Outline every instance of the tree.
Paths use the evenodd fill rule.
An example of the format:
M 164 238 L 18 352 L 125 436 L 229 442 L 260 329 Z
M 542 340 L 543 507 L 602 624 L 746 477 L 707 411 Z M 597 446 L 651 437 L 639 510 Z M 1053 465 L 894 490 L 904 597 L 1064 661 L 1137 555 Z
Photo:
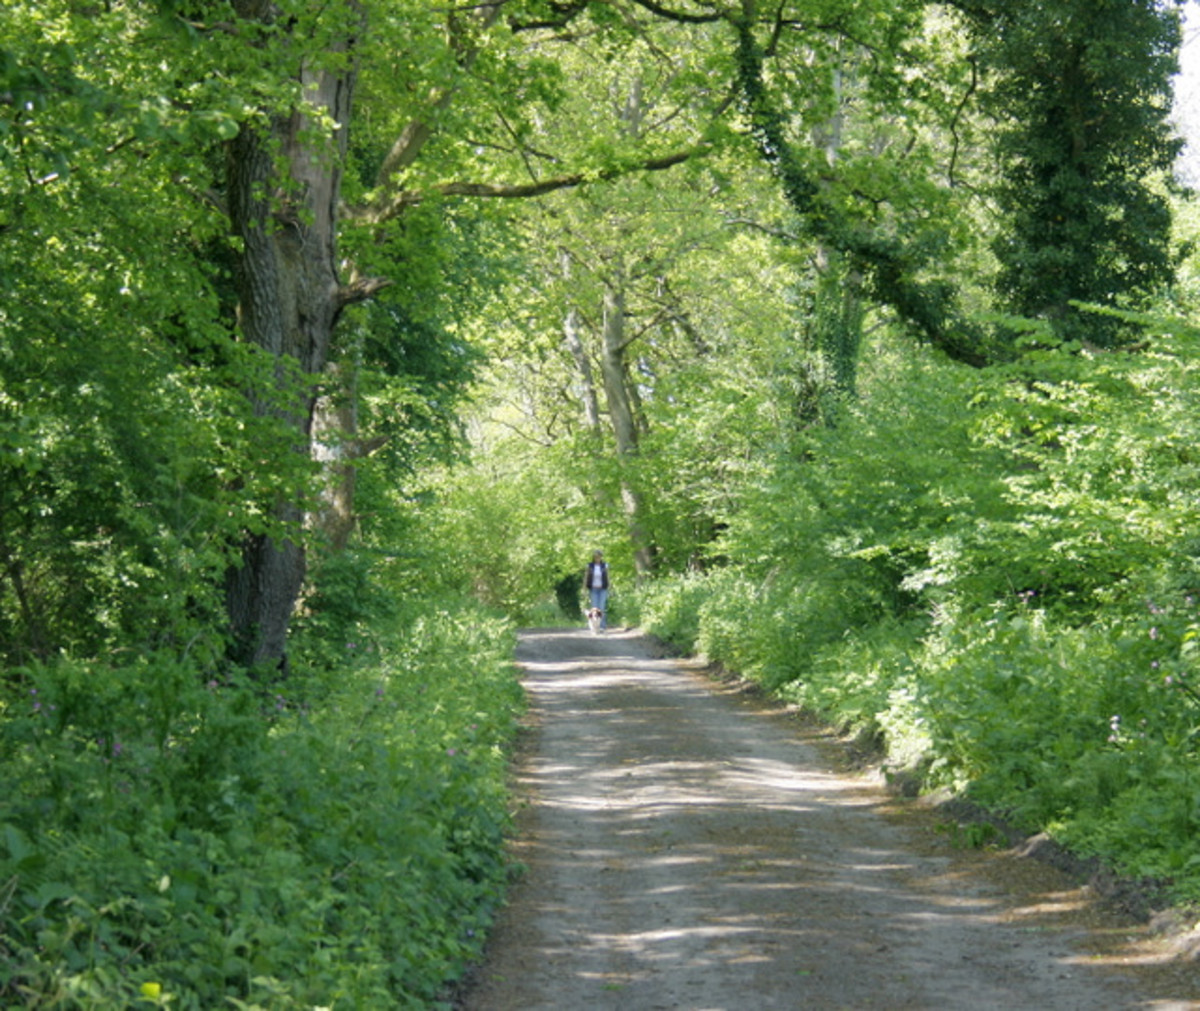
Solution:
M 740 456 L 744 434 L 715 419 L 732 417 L 737 381 L 751 382 L 746 357 L 735 368 L 723 360 L 710 369 L 701 360 L 735 347 L 777 371 L 770 381 L 779 397 L 768 410 L 781 421 L 772 441 L 819 416 L 824 373 L 811 349 L 826 351 L 846 387 L 851 383 L 863 308 L 852 258 L 835 244 L 815 242 L 835 233 L 810 220 L 827 206 L 843 228 L 912 243 L 911 270 L 929 264 L 939 247 L 928 241 L 948 219 L 928 210 L 952 206 L 937 187 L 921 182 L 937 165 L 925 156 L 904 160 L 915 144 L 902 130 L 868 126 L 869 113 L 886 105 L 885 98 L 868 93 L 867 74 L 851 80 L 843 105 L 838 83 L 854 66 L 852 39 L 858 26 L 850 21 L 802 25 L 799 4 L 789 15 L 787 47 L 777 41 L 770 58 L 781 129 L 805 138 L 796 163 L 813 178 L 821 202 L 785 226 L 778 222 L 778 196 L 765 194 L 744 159 L 745 137 L 729 132 L 704 157 L 715 170 L 644 183 L 603 181 L 575 199 L 548 200 L 544 227 L 528 242 L 530 262 L 545 260 L 510 303 L 519 334 L 496 353 L 507 361 L 500 385 L 525 375 L 519 394 L 541 443 L 553 443 L 563 404 L 579 390 L 579 413 L 589 431 L 596 429 L 602 405 L 609 415 L 607 449 L 580 442 L 604 474 L 607 454 L 621 466 L 611 494 L 623 497 L 636 545 L 668 550 L 672 563 L 688 564 L 719 521 L 713 516 L 728 513 L 728 477 L 739 469 L 713 459 L 712 475 L 671 450 L 671 441 L 692 446 L 687 422 L 673 423 L 675 415 L 694 417 L 713 445 L 735 445 Z M 658 8 L 638 24 L 652 56 L 639 64 L 636 42 L 625 49 L 620 67 L 581 73 L 563 107 L 577 114 L 553 120 L 556 130 L 586 120 L 584 110 L 614 104 L 613 123 L 670 123 L 688 115 L 686 95 L 669 117 L 660 111 L 681 79 L 692 86 L 701 66 L 710 91 L 732 96 L 738 84 L 728 52 L 733 35 L 723 17 L 696 12 L 695 20 L 662 19 Z M 744 268 L 750 290 L 779 273 L 761 259 L 734 267 L 728 254 L 740 228 L 784 238 L 770 259 L 791 262 L 791 276 L 775 291 L 742 300 L 733 294 Z M 815 326 L 763 310 L 778 294 L 811 290 L 823 320 Z M 844 166 L 828 156 L 841 137 L 821 138 L 854 99 L 862 106 Z M 548 336 L 561 330 L 566 344 L 559 371 L 550 380 Z M 575 146 L 543 127 L 536 132 L 539 150 L 568 151 Z M 666 87 L 650 87 L 637 76 L 661 64 Z M 669 437 L 656 440 L 652 419 L 667 419 Z M 693 33 L 695 46 L 683 48 L 670 32 Z M 809 303 L 798 298 L 792 313 L 804 317 Z M 654 115 L 639 110 L 642 103 L 658 103 Z M 800 346 L 789 354 L 780 347 L 790 339 Z M 601 405 L 596 378 L 603 377 L 605 394 Z M 769 350 L 748 349 L 758 337 Z
M 239 316 L 245 337 L 283 362 L 296 362 L 303 377 L 321 375 L 328 360 L 335 326 L 347 306 L 374 296 L 387 281 L 355 274 L 342 281 L 338 246 L 343 173 L 364 31 L 400 42 L 400 53 L 415 48 L 413 23 L 429 31 L 434 19 L 417 4 L 398 9 L 349 2 L 309 12 L 302 3 L 291 18 L 261 0 L 237 0 L 233 6 L 249 46 L 265 57 L 276 81 L 292 83 L 241 125 L 230 147 L 227 177 L 231 226 L 239 244 Z M 448 82 L 433 88 L 422 109 L 406 109 L 407 118 L 388 142 L 373 182 L 349 217 L 378 243 L 406 211 L 429 196 L 404 187 L 413 165 L 438 134 L 435 124 L 453 115 L 453 107 L 486 80 L 485 94 L 532 92 L 535 100 L 552 97 L 533 77 L 553 69 L 536 56 L 530 69 L 507 70 L 482 41 L 499 22 L 503 4 L 486 4 L 469 11 L 447 11 L 443 43 L 424 51 Z M 296 538 L 254 533 L 246 544 L 242 565 L 230 574 L 228 600 L 238 660 L 251 665 L 279 661 L 284 655 L 288 622 L 304 576 L 303 549 Z M 512 186 L 485 182 L 441 186 L 442 195 L 531 196 L 581 184 L 589 176 L 574 172 Z M 595 173 L 601 178 L 641 168 L 660 171 L 691 156 L 691 147 L 661 155 L 636 151 L 634 163 L 603 153 L 610 162 Z M 511 158 L 532 167 L 518 112 L 523 97 L 510 107 L 500 102 L 497 120 L 514 141 Z M 316 396 L 302 389 L 289 412 L 299 448 L 309 449 Z M 540 4 L 508 5 L 510 33 L 538 30 Z M 300 519 L 301 505 L 282 500 L 274 506 L 278 518 L 294 528 Z M 362 241 L 357 250 L 369 261 L 369 243 Z M 390 58 L 375 48 L 373 58 Z
M 778 176 L 804 245 L 822 244 L 843 273 L 949 355 L 980 365 L 991 359 L 983 333 L 968 324 L 949 265 L 960 236 L 954 234 L 945 181 L 925 155 L 904 161 L 896 151 L 847 153 L 834 166 L 812 132 L 838 113 L 838 77 L 850 67 L 865 116 L 882 109 L 898 119 L 929 97 L 913 82 L 927 2 L 866 2 L 832 10 L 824 3 L 517 0 L 460 7 L 399 0 L 113 0 L 95 9 L 60 0 L 10 13 L 19 29 L 5 45 L 5 149 L 14 153 L 26 207 L 60 186 L 64 203 L 87 169 L 107 183 L 141 171 L 152 183 L 155 222 L 176 213 L 180 226 L 155 252 L 187 251 L 182 299 L 163 273 L 153 276 L 157 306 L 176 316 L 170 351 L 191 365 L 215 365 L 208 393 L 241 389 L 250 407 L 249 428 L 288 448 L 252 462 L 248 456 L 220 491 L 237 500 L 237 559 L 224 583 L 233 657 L 239 664 L 277 666 L 284 659 L 289 618 L 303 583 L 305 563 L 300 520 L 313 499 L 307 483 L 313 440 L 365 452 L 378 444 L 378 432 L 313 432 L 321 394 L 332 409 L 319 416 L 353 426 L 356 411 L 338 393 L 364 389 L 359 368 L 369 367 L 368 342 L 399 333 L 431 335 L 410 305 L 441 283 L 436 249 L 441 229 L 463 227 L 462 199 L 532 198 L 636 175 L 658 174 L 700 157 L 735 151 L 749 139 Z M 627 354 L 633 292 L 629 259 L 610 261 L 608 407 L 635 416 L 638 386 L 619 354 Z M 601 131 L 605 104 L 567 103 L 597 81 L 596 65 L 618 67 L 636 51 L 661 78 L 640 82 L 620 75 L 619 101 L 625 112 Z M 111 226 L 72 226 L 72 238 L 86 233 L 99 263 L 129 235 L 135 242 L 109 262 L 152 273 L 137 257 L 136 235 Z M 376 299 L 393 313 L 347 327 L 348 309 Z M 683 344 L 690 338 L 685 316 L 662 316 L 661 334 Z M 120 318 L 120 300 L 107 290 L 93 325 Z M 19 226 L 22 249 L 38 249 L 38 224 Z M 354 513 L 349 498 L 341 497 L 341 533 Z M 955 104 L 942 101 L 937 113 L 949 122 Z M 199 349 L 196 335 L 222 333 Z M 54 38 L 42 40 L 42 27 L 55 23 Z
M 160 597 L 198 614 L 202 579 L 224 584 L 234 660 L 278 664 L 303 571 L 300 520 L 310 498 L 308 461 L 318 381 L 331 357 L 333 332 L 345 309 L 384 286 L 340 263 L 338 242 L 358 39 L 368 10 L 358 4 L 284 6 L 248 1 L 188 5 L 111 3 L 92 9 L 66 2 L 8 8 L 0 102 L 0 149 L 7 164 L 5 218 L 0 224 L 8 299 L 3 317 L 6 438 L 26 428 L 33 437 L 5 457 L 5 579 L 31 650 L 53 650 L 67 640 L 91 646 L 95 639 L 47 618 L 61 610 L 50 585 L 95 594 L 100 566 L 78 545 L 114 542 L 110 588 L 146 584 L 148 572 L 161 572 L 166 551 L 155 525 L 206 545 L 202 566 L 189 561 L 187 583 Z M 77 476 L 52 475 L 71 443 Z M 107 468 L 85 465 L 88 429 Z M 77 401 L 80 387 L 95 391 L 93 412 Z M 78 434 L 69 443 L 54 433 L 65 425 Z M 133 435 L 154 419 L 146 438 Z
M 1000 179 L 994 188 L 1002 218 L 994 246 L 1001 268 L 995 285 L 1011 310 L 1033 317 L 1050 319 L 1061 337 L 1111 346 L 1127 334 L 1115 318 L 1083 317 L 1072 302 L 1135 306 L 1170 282 L 1174 274 L 1170 244 L 1170 213 L 1166 185 L 1182 142 L 1173 138 L 1167 119 L 1180 39 L 1179 4 L 1154 0 L 1097 0 L 1093 2 L 1008 0 L 1004 2 L 958 3 L 972 23 L 977 58 L 988 74 L 984 106 L 999 124 L 997 143 Z
M 979 328 L 970 324 L 961 311 L 954 285 L 947 279 L 928 275 L 936 257 L 945 251 L 949 235 L 938 238 L 935 229 L 920 229 L 917 234 L 926 241 L 917 241 L 898 230 L 893 219 L 873 220 L 871 205 L 840 200 L 821 184 L 821 175 L 809 151 L 791 140 L 781 98 L 772 93 L 764 68 L 765 50 L 758 37 L 758 19 L 747 14 L 734 20 L 737 43 L 738 88 L 753 138 L 760 152 L 778 176 L 783 193 L 807 229 L 833 249 L 849 256 L 852 270 L 861 270 L 868 280 L 873 298 L 891 307 L 925 339 L 951 357 L 973 365 L 985 365 L 992 355 Z M 899 27 L 909 23 L 920 6 L 908 8 L 895 22 Z M 891 54 L 899 51 L 895 39 L 880 51 Z M 753 13 L 755 4 L 747 3 L 745 10 Z
M 222 83 L 187 84 L 188 102 L 179 93 L 180 35 L 162 22 L 117 4 L 83 13 L 69 5 L 4 8 L 4 78 L 0 86 L 0 291 L 0 611 L 0 638 L 9 659 L 23 661 L 72 649 L 89 654 L 125 648 L 170 648 L 212 659 L 220 644 L 218 588 L 237 531 L 262 523 L 256 504 L 269 494 L 298 494 L 307 467 L 286 455 L 284 435 L 270 419 L 246 417 L 241 389 L 270 397 L 263 358 L 228 342 L 223 264 L 211 251 L 220 243 L 223 218 L 206 195 L 211 168 L 203 153 L 236 131 Z M 267 473 L 259 461 L 278 454 L 284 459 Z M 145 50 L 155 50 L 160 60 L 141 60 Z

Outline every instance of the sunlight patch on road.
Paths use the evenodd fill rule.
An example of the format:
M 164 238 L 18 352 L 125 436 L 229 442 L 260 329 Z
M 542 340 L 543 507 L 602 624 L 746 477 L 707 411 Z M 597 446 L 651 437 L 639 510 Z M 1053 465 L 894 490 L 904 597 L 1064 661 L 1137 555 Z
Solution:
M 1092 899 L 1083 897 L 1078 890 L 1048 895 L 1040 897 L 1040 901 L 1030 902 L 1013 911 L 1012 916 L 1014 920 L 1037 916 L 1048 916 L 1087 909 L 1092 903 Z

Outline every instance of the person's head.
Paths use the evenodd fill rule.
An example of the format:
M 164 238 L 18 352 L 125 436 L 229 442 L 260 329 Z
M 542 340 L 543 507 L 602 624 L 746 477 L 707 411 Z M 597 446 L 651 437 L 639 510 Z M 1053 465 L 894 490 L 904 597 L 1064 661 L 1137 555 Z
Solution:
M 599 550 L 593 551 L 593 562 L 599 563 L 603 561 L 603 552 Z

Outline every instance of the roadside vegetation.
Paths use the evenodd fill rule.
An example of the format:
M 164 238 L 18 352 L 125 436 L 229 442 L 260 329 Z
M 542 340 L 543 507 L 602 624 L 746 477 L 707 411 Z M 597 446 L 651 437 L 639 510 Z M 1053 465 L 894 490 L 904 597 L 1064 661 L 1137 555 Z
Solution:
M 723 564 L 648 586 L 638 597 L 640 622 L 684 650 L 699 651 L 882 749 L 887 766 L 927 789 L 944 787 L 978 802 L 1031 834 L 1044 831 L 1079 854 L 1094 855 L 1126 875 L 1159 879 L 1180 900 L 1200 900 L 1196 756 L 1200 729 L 1200 584 L 1195 487 L 1196 334 L 1157 328 L 1154 353 L 1075 355 L 1037 341 L 1012 365 L 983 374 L 882 352 L 878 378 L 864 377 L 864 397 L 844 408 L 836 427 L 805 432 L 752 489 L 719 545 Z
M 285 683 L 263 685 L 160 655 L 100 661 L 66 657 L 26 667 L 3 709 L 0 774 L 7 785 L 0 809 L 4 871 L 0 990 L 8 1007 L 304 1008 L 322 1006 L 426 1008 L 478 953 L 510 873 L 505 852 L 507 757 L 522 702 L 511 667 L 512 634 L 504 620 L 471 606 L 424 607 L 368 623 L 316 608 L 297 638 L 297 673 Z

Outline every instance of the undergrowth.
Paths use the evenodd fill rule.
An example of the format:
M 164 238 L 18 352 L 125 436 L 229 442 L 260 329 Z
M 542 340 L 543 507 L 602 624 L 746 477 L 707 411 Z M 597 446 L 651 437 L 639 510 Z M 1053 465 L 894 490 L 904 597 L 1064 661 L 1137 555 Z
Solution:
M 716 578 L 658 583 L 645 599 L 641 618 L 647 630 L 743 674 L 846 731 L 881 742 L 887 768 L 917 777 L 925 788 L 949 787 L 1031 833 L 1044 831 L 1082 855 L 1097 856 L 1128 876 L 1158 878 L 1182 901 L 1200 899 L 1200 674 L 1194 660 L 1200 633 L 1200 610 L 1190 599 L 1073 628 L 1032 607 L 925 622 L 887 619 L 833 637 L 807 635 L 803 629 L 787 625 L 793 645 L 790 667 L 770 654 L 776 640 L 788 637 L 778 624 L 785 603 L 743 585 L 736 597 L 740 623 L 730 619 L 732 576 L 727 572 Z M 717 635 L 704 630 L 704 620 L 718 613 Z M 700 622 L 683 620 L 688 609 Z
M 163 655 L 90 661 L 65 658 L 24 669 L 5 698 L 0 724 L 0 919 L 0 1005 L 15 1008 L 424 1008 L 435 1006 L 439 990 L 474 957 L 505 882 L 505 749 L 521 705 L 507 624 L 470 606 L 456 605 L 409 614 L 344 615 L 316 610 L 289 679 L 268 686 L 243 676 L 213 677 Z
M 1195 538 L 1196 335 L 1187 330 L 1158 336 L 1153 353 L 1092 355 L 1038 344 L 1010 367 L 981 374 L 927 367 L 909 358 L 830 429 L 805 431 L 747 500 L 713 553 L 718 562 L 707 574 L 657 580 L 638 601 L 644 627 L 686 651 L 699 651 L 841 727 L 882 743 L 888 765 L 928 788 L 950 788 L 1030 832 L 1041 831 L 1129 876 L 1158 879 L 1181 901 L 1200 900 L 1200 548 Z

